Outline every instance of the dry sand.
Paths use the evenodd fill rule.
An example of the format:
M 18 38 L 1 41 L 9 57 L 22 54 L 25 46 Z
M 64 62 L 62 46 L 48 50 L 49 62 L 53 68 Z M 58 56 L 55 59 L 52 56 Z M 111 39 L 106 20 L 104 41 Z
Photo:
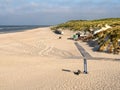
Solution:
M 30 30 L 22 32 L 3 34 L 0 35 L 0 90 L 120 90 L 120 63 L 119 61 L 105 60 L 88 60 L 88 74 L 84 74 L 82 73 L 79 75 L 75 75 L 73 72 L 77 71 L 78 69 L 82 71 L 83 73 L 83 61 L 82 56 L 79 52 L 74 44 L 74 41 L 66 39 L 71 36 L 73 32 L 67 31 L 65 31 L 65 33 L 62 37 L 62 39 L 58 39 L 59 35 L 54 34 L 49 28 L 40 28 L 38 29 Z M 88 48 L 88 45 L 84 43 L 79 43 L 93 56 L 110 57 L 112 58 L 111 54 L 102 54 L 102 55 L 96 52 L 93 52 L 89 46 Z M 114 57 L 120 58 L 119 54 L 115 56 L 113 54 Z

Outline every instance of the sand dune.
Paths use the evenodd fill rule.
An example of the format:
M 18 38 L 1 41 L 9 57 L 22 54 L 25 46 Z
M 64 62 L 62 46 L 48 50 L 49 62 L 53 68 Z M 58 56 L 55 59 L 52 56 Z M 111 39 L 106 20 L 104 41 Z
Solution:
M 88 74 L 85 74 L 81 73 L 80 75 L 76 75 L 73 73 L 79 69 L 83 72 L 83 61 L 82 56 L 78 50 L 74 43 L 74 41 L 66 39 L 71 36 L 73 32 L 67 31 L 65 31 L 65 33 L 62 37 L 62 39 L 58 39 L 59 35 L 54 34 L 49 28 L 37 28 L 39 29 L 30 30 L 22 32 L 3 34 L 0 35 L 0 90 L 119 90 L 120 88 L 120 84 L 119 86 L 120 80 L 120 63 L 119 61 L 99 60 L 88 60 Z M 110 54 L 102 54 L 102 55 L 96 52 L 92 52 L 91 48 L 86 45 L 85 43 L 81 43 L 79 42 L 92 56 L 111 57 Z M 118 54 L 117 56 L 112 57 L 114 58 L 115 57 L 119 58 Z

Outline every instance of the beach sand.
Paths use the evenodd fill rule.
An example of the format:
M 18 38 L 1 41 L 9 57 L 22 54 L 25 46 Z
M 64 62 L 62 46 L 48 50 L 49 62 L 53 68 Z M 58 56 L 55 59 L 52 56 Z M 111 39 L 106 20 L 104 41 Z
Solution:
M 75 41 L 67 39 L 71 37 L 73 33 L 74 32 L 68 31 L 64 31 L 64 35 L 59 35 L 58 35 L 54 33 L 48 27 L 46 28 L 40 28 L 32 30 L 28 30 L 23 32 L 10 33 L 6 34 L 1 34 L 0 37 L 0 90 L 120 90 L 120 63 L 119 61 L 102 59 L 103 60 L 88 60 L 88 74 L 80 73 L 82 74 L 76 75 L 73 73 L 79 70 L 83 73 L 83 58 L 81 54 L 78 50 L 74 43 Z M 90 54 L 94 57 L 115 58 L 120 58 L 120 55 L 114 55 L 101 53 L 97 52 L 93 52 L 91 47 L 90 47 L 85 43 L 79 42 L 80 45 Z M 60 36 L 63 38 L 59 39 Z

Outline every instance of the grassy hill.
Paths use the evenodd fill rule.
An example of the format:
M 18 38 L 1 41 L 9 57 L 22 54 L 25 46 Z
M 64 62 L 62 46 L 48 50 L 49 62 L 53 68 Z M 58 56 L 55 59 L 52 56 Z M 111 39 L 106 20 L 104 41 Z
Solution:
M 76 31 L 77 29 L 77 31 L 80 30 L 87 30 L 88 28 L 88 31 L 90 27 L 91 28 L 97 29 L 98 27 L 98 29 L 104 26 L 106 25 L 104 24 L 107 24 L 114 27 L 115 26 L 120 26 L 120 18 L 108 18 L 104 19 L 92 20 L 72 20 L 58 25 L 54 27 L 52 27 L 53 30 L 61 28 L 64 29 L 68 29 Z
M 96 34 L 97 35 L 93 35 L 92 39 L 96 39 L 96 43 L 97 42 L 99 46 L 98 51 L 106 51 L 112 53 L 116 53 L 120 52 L 120 42 L 119 44 L 120 36 L 120 18 L 104 18 L 106 19 L 90 20 L 72 20 L 58 25 L 51 28 L 52 30 L 63 29 L 61 30 L 67 29 L 75 31 L 87 31 L 91 33 L 91 29 L 93 31 L 101 29 L 103 26 L 104 28 L 106 24 L 107 24 L 113 28 L 111 28 L 109 29 Z

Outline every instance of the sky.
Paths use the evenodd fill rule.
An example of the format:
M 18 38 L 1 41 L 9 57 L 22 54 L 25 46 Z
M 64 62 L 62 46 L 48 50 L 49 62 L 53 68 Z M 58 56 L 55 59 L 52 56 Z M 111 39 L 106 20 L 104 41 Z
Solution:
M 0 25 L 54 25 L 58 24 L 71 20 L 79 20 L 83 19 L 88 20 L 94 19 L 109 18 L 120 17 L 120 0 L 0 0 Z

